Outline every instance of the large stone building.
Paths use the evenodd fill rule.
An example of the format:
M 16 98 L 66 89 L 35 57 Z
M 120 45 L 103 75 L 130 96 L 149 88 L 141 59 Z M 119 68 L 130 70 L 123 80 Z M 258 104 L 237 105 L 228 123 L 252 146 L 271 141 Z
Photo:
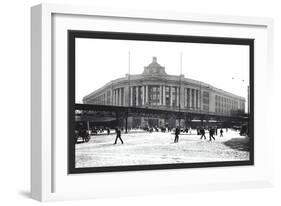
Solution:
M 153 57 L 152 63 L 145 67 L 142 74 L 132 75 L 126 75 L 125 77 L 113 80 L 83 98 L 83 103 L 88 104 L 94 104 L 120 106 L 125 106 L 151 108 L 166 109 L 178 111 L 190 111 L 204 113 L 209 113 L 221 115 L 232 115 L 245 112 L 245 98 L 233 94 L 214 87 L 206 83 L 186 78 L 182 75 L 169 75 L 165 72 L 165 68 L 158 63 L 156 57 Z M 143 118 L 130 118 L 130 126 L 139 126 L 147 124 L 151 121 L 160 126 L 168 123 L 160 119 L 154 121 Z

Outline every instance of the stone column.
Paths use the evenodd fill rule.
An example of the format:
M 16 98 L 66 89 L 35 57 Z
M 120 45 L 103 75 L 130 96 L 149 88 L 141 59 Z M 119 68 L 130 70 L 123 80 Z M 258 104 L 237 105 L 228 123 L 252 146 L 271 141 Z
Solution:
M 107 90 L 105 90 L 104 95 L 104 104 L 107 105 L 108 104 L 107 99 Z
M 180 101 L 179 96 L 180 96 L 179 91 L 179 87 L 176 87 L 176 106 L 179 106 L 180 104 L 179 99 Z
M 195 107 L 195 89 L 192 89 L 192 97 L 193 101 L 192 99 L 193 110 Z
M 133 106 L 133 87 L 131 87 L 130 90 L 130 106 Z
M 195 88 L 194 93 L 195 99 L 194 106 L 197 110 L 197 96 L 198 98 L 197 93 L 197 88 L 196 90 Z
M 192 90 L 193 89 L 189 88 L 189 108 L 193 107 L 192 106 Z
M 126 105 L 125 100 L 126 100 L 125 97 L 125 87 L 122 88 L 122 92 L 123 104 L 121 105 L 125 106 Z
M 200 107 L 200 90 L 198 90 L 198 110 Z
M 122 88 L 120 88 L 120 106 L 122 106 L 122 100 L 123 98 L 122 93 L 122 91 L 123 93 Z
M 200 90 L 198 90 L 198 109 L 200 109 Z
M 166 89 L 164 84 L 163 87 L 163 101 L 162 101 L 164 106 L 166 106 Z
M 136 106 L 140 105 L 139 104 L 139 87 L 137 85 L 136 90 Z
M 115 89 L 115 104 L 117 107 L 118 103 L 118 89 Z
M 116 89 L 116 106 L 119 106 L 119 97 L 118 94 L 119 96 L 118 90 L 120 89 Z
M 118 97 L 117 102 L 118 100 L 118 106 L 121 106 L 121 89 L 119 87 L 118 92 Z
M 114 105 L 117 106 L 117 100 L 116 102 L 117 98 L 117 90 L 115 88 L 114 93 Z
M 170 85 L 170 106 L 172 106 L 172 99 L 173 101 L 172 94 L 172 87 Z
M 197 90 L 197 109 L 201 108 L 200 107 L 200 92 L 201 91 Z
M 185 108 L 185 89 L 183 85 L 182 86 L 181 84 L 179 93 L 180 97 L 180 108 Z
M 123 94 L 123 88 L 120 88 L 120 106 L 124 105 L 122 104 Z
M 117 106 L 117 89 L 115 89 L 114 92 L 114 105 Z
M 144 98 L 145 100 L 145 89 L 143 85 L 142 87 L 142 105 L 146 104 L 145 103 Z
M 185 91 L 186 95 L 185 93 L 186 97 L 185 101 L 186 103 L 186 108 L 188 108 L 188 103 L 189 105 L 188 99 L 189 101 L 188 96 L 188 88 L 185 88 Z
M 160 105 L 162 105 L 162 99 L 163 101 L 162 92 L 163 87 L 160 85 L 159 87 L 160 91 L 159 102 Z
M 112 105 L 115 105 L 115 91 L 116 90 L 112 89 Z
M 120 106 L 120 89 L 118 87 L 117 92 L 117 105 Z
M 122 105 L 126 106 L 129 106 L 130 102 L 129 101 L 129 86 L 125 86 L 124 89 L 124 94 L 123 92 L 124 96 L 124 104 Z
M 200 96 L 200 109 L 203 110 L 203 92 L 201 87 Z
M 186 99 L 185 101 L 186 97 L 186 90 L 187 89 L 183 88 L 183 107 L 186 108 Z
M 146 85 L 146 103 L 148 103 L 148 98 L 149 94 L 148 85 Z
M 110 92 L 110 104 L 113 105 L 113 89 L 111 89 Z
M 120 89 L 119 87 L 117 91 L 118 95 L 116 96 L 118 96 L 117 103 L 118 101 L 118 106 L 120 106 L 121 102 L 121 94 Z
M 122 105 L 121 104 L 121 89 L 119 87 L 117 91 L 118 93 L 118 97 L 117 102 L 118 100 L 118 106 Z

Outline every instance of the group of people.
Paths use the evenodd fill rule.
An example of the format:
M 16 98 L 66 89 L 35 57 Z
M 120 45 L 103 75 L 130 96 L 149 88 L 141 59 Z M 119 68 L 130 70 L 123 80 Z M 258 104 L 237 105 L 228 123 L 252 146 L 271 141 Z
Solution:
M 117 128 L 115 129 L 116 133 L 116 136 L 114 144 L 117 144 L 118 138 L 120 140 L 123 145 L 123 141 L 121 137 L 121 130 Z M 177 143 L 179 139 L 180 129 L 177 127 L 175 130 L 175 136 L 174 143 Z
M 211 128 L 211 127 L 207 130 L 209 130 L 209 141 L 215 140 L 214 134 L 215 135 L 217 135 L 218 131 L 218 128 Z M 202 139 L 204 137 L 205 140 L 206 138 L 205 134 L 205 130 L 204 128 L 200 128 L 199 130 L 199 134 L 201 135 L 200 139 Z M 220 137 L 223 137 L 223 131 L 221 127 L 220 132 Z
M 211 127 L 207 130 L 209 130 L 209 141 L 215 140 L 214 134 L 215 135 L 217 135 L 218 131 L 218 128 L 211 128 Z M 115 129 L 116 131 L 116 138 L 114 144 L 117 144 L 117 140 L 120 139 L 120 140 L 123 145 L 123 141 L 121 137 L 121 130 L 117 128 Z M 175 136 L 174 143 L 178 143 L 179 139 L 180 129 L 178 126 L 175 130 Z M 205 135 L 205 130 L 204 128 L 200 128 L 199 131 L 201 135 L 200 139 L 205 138 L 203 139 L 207 139 Z M 223 137 L 223 130 L 221 127 L 220 132 L 220 137 Z M 184 131 L 187 132 L 188 132 L 188 128 L 187 130 Z
M 171 128 L 169 127 L 151 127 L 145 126 L 147 127 L 143 127 L 142 129 L 151 133 L 155 131 L 155 132 L 159 132 L 160 131 L 165 133 L 166 132 L 170 132 L 171 130 Z
M 207 129 L 209 132 L 209 141 L 215 140 L 215 139 L 214 135 L 218 135 L 218 128 L 211 127 Z M 114 143 L 115 144 L 117 144 L 118 139 L 120 140 L 122 144 L 124 143 L 121 137 L 121 133 L 122 129 L 118 128 L 115 128 L 116 137 Z M 202 127 L 197 130 L 199 136 L 200 135 L 201 135 L 200 139 L 207 139 L 205 129 Z M 178 143 L 179 139 L 179 135 L 181 131 L 179 127 L 176 127 L 175 130 L 175 136 L 174 143 Z M 77 133 L 77 137 L 81 136 L 83 138 L 83 142 L 85 137 L 89 137 L 90 135 L 88 134 L 87 136 L 86 132 L 87 130 L 85 129 L 83 130 L 81 130 L 78 134 L 78 130 Z M 102 128 L 104 129 L 99 129 L 100 132 L 102 132 L 105 130 L 106 130 L 108 135 L 110 134 L 110 129 L 108 128 Z M 223 130 L 221 127 L 220 132 L 220 137 L 223 137 Z M 188 128 L 184 130 L 182 131 L 188 133 Z M 94 128 L 95 131 L 98 131 L 96 130 L 98 129 Z M 151 132 L 150 130 L 149 132 Z
M 103 133 L 105 130 L 109 136 L 110 132 L 110 128 L 107 127 L 99 128 L 94 127 L 89 130 L 91 130 L 91 134 L 96 135 L 99 133 Z

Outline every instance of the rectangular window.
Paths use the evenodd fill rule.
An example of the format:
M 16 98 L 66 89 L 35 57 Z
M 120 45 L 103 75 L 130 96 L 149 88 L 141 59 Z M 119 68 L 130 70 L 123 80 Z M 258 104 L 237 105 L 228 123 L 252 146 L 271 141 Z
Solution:
M 205 111 L 209 111 L 209 92 L 204 91 L 203 94 L 203 110 Z

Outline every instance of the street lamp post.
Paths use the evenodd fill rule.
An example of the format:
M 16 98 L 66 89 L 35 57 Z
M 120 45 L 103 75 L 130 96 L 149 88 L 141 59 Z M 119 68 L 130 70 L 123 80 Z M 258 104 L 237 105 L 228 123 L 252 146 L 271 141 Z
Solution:
M 232 80 L 238 80 L 238 82 L 242 83 L 242 85 L 244 84 L 246 86 L 246 84 L 245 80 L 240 78 L 234 77 L 232 77 Z M 250 98 L 249 100 L 249 95 L 247 96 L 248 100 L 247 98 L 248 102 L 247 102 L 249 105 Z M 247 88 L 248 93 L 249 91 L 249 85 L 248 84 L 246 88 Z M 248 114 L 250 113 L 249 109 L 250 109 L 248 105 Z M 245 104 L 243 108 L 244 108 L 244 114 L 245 112 Z M 242 90 L 243 89 L 245 88 L 242 86 Z

